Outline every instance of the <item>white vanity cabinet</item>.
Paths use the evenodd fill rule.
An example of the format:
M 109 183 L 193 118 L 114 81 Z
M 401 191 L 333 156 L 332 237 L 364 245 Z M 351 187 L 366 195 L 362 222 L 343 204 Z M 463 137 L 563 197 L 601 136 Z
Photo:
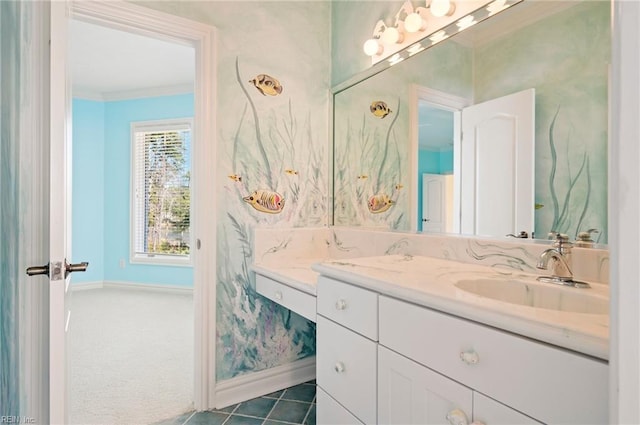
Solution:
M 355 417 L 360 422 L 366 424 L 377 424 L 377 373 L 378 295 L 370 291 L 321 276 L 318 280 L 317 289 L 316 365 L 317 385 L 332 401 L 327 403 L 318 398 L 317 409 L 318 423 L 327 424 L 343 422 L 331 422 L 330 418 Z
M 317 378 L 320 394 L 317 407 L 319 423 L 410 424 L 471 424 L 502 425 L 548 423 L 553 424 L 600 424 L 608 422 L 608 367 L 607 362 L 533 340 L 442 312 L 401 300 L 321 275 L 317 288 Z
M 388 349 L 379 344 L 378 355 L 378 419 L 380 424 L 460 424 L 471 423 L 493 425 L 539 424 L 540 423 L 469 388 Z
M 454 316 L 384 296 L 379 296 L 379 344 L 405 356 L 472 389 L 543 423 L 582 424 L 602 424 L 608 422 L 608 366 L 606 362 L 535 341 Z M 494 423 L 487 417 L 486 424 Z

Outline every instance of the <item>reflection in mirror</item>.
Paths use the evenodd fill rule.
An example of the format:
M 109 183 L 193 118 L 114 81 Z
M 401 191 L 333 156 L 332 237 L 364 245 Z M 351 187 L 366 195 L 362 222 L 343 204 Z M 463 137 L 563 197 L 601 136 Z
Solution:
M 444 232 L 450 233 L 459 229 L 459 217 L 453 210 L 454 198 L 453 166 L 454 162 L 454 126 L 459 124 L 454 121 L 456 111 L 447 108 L 419 97 L 418 102 L 418 197 L 417 208 L 418 214 L 417 231 Z
M 476 104 L 530 89 L 535 90 L 535 144 L 527 162 L 535 168 L 534 199 L 525 208 L 535 212 L 535 225 L 528 229 L 515 227 L 510 233 L 518 234 L 520 230 L 534 230 L 537 236 L 543 238 L 552 230 L 569 234 L 573 239 L 579 232 L 594 228 L 600 230 L 598 243 L 607 243 L 607 201 L 608 73 L 611 52 L 610 3 L 606 1 L 537 2 L 526 0 L 518 5 L 348 88 L 334 94 L 334 223 L 341 225 L 378 225 L 400 230 L 427 229 L 422 220 L 424 198 L 418 148 L 419 133 L 428 131 L 427 126 L 419 127 L 417 85 Z M 494 183 L 482 185 L 477 193 L 480 202 L 491 205 L 497 195 L 509 190 L 516 177 L 495 175 Z M 488 160 L 484 167 L 494 167 L 501 162 L 500 156 L 515 154 L 498 150 L 490 154 L 479 153 Z M 456 155 L 454 150 L 454 197 L 462 190 L 463 178 L 456 182 Z M 454 223 L 468 208 L 454 202 Z M 461 176 L 473 173 L 459 163 Z M 466 230 L 461 222 L 461 233 L 487 233 Z M 432 168 L 427 174 L 447 174 L 447 170 L 435 172 Z M 453 224 L 443 231 L 458 231 Z M 500 231 L 490 236 L 502 237 L 506 235 Z M 510 183 L 500 189 L 498 183 Z M 452 110 L 462 110 L 465 104 Z

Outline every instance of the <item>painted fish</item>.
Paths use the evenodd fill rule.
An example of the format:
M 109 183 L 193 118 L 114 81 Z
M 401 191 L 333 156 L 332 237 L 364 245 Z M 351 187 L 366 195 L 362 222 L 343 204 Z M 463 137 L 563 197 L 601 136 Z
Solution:
M 255 191 L 249 196 L 243 198 L 243 200 L 249 204 L 255 209 L 260 212 L 272 214 L 280 213 L 283 209 L 285 204 L 285 199 L 279 194 L 273 191 L 261 189 Z
M 375 101 L 371 103 L 370 109 L 371 113 L 375 116 L 382 119 L 392 112 L 392 111 L 384 101 Z
M 368 175 L 360 175 L 356 178 L 359 180 L 364 180 L 368 178 Z
M 544 204 L 536 203 L 535 204 L 535 210 L 536 210 L 540 209 L 544 207 Z
M 282 93 L 283 88 L 278 80 L 266 74 L 259 74 L 253 79 L 248 82 L 252 83 L 256 87 L 261 94 L 266 95 L 274 96 L 278 95 Z
M 370 197 L 368 201 L 368 208 L 371 213 L 375 214 L 384 212 L 390 209 L 395 203 L 388 195 L 384 194 L 378 194 Z
M 232 180 L 237 182 L 241 182 L 242 181 L 242 177 L 236 174 L 231 175 L 227 176 Z
M 291 175 L 298 175 L 298 171 L 296 170 L 289 169 L 285 169 L 285 173 Z
M 397 184 L 396 186 L 395 184 L 395 189 L 398 190 L 402 189 L 404 186 L 401 184 Z

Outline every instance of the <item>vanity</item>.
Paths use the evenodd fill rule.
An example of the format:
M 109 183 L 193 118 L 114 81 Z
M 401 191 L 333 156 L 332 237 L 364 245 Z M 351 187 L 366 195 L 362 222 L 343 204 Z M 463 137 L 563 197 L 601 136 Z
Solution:
M 424 42 L 425 54 L 405 50 L 402 64 L 378 62 L 366 77 L 358 76 L 334 88 L 332 222 L 335 227 L 314 230 L 269 230 L 255 242 L 256 291 L 316 323 L 317 422 L 323 424 L 600 424 L 608 422 L 609 289 L 609 259 L 607 249 L 573 248 L 574 278 L 591 283 L 590 289 L 564 287 L 535 280 L 543 272 L 535 268 L 549 242 L 517 239 L 517 235 L 544 237 L 551 231 L 576 235 L 598 229 L 599 242 L 607 242 L 606 148 L 608 127 L 607 64 L 611 57 L 609 2 L 524 2 L 445 41 Z M 515 117 L 511 106 L 496 110 L 471 128 L 465 126 L 479 109 L 524 92 L 528 112 Z M 497 121 L 528 130 L 525 138 L 509 138 L 487 150 L 498 134 L 514 133 L 494 126 Z M 420 229 L 463 233 L 470 236 L 414 233 Z M 338 2 L 335 13 L 348 15 L 350 2 Z M 436 185 L 434 176 L 451 178 L 453 183 Z M 445 111 L 446 131 L 436 130 Z M 376 115 L 375 104 L 389 112 Z
M 498 247 L 470 238 L 347 229 L 322 229 L 310 236 L 311 230 L 302 230 L 302 239 L 281 230 L 281 237 L 294 252 L 299 252 L 304 240 L 317 246 L 306 253 L 310 258 L 285 261 L 288 249 L 273 254 L 266 244 L 255 252 L 269 253 L 255 267 L 257 292 L 316 322 L 317 419 L 318 424 L 405 424 L 449 423 L 453 424 L 606 423 L 608 419 L 608 285 L 595 283 L 588 289 L 570 288 L 536 281 L 534 273 L 506 267 L 517 258 L 532 262 L 545 247 L 535 243 L 521 244 L 515 242 Z M 573 250 L 579 264 L 606 264 L 606 250 Z M 609 273 L 606 267 L 578 277 L 591 282 Z M 274 243 L 276 231 L 266 230 L 265 240 Z M 467 251 L 484 260 L 464 260 Z M 500 263 L 495 260 L 511 256 L 511 262 Z

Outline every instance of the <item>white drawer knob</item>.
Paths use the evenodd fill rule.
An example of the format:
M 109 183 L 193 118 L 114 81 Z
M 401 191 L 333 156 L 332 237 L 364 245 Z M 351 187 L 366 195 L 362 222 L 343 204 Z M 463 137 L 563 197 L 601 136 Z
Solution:
M 337 362 L 334 367 L 335 371 L 338 373 L 342 373 L 345 371 L 345 367 L 344 363 L 340 362 Z
M 452 410 L 446 415 L 446 418 L 450 425 L 468 425 L 468 419 L 465 413 L 460 409 L 457 408 Z
M 469 351 L 462 352 L 460 353 L 460 357 L 462 361 L 469 365 L 473 365 L 478 363 L 479 362 L 479 358 L 478 354 L 474 351 L 473 350 L 469 350 Z
M 344 310 L 347 308 L 347 304 L 345 300 L 343 299 L 339 299 L 335 304 L 335 308 L 338 310 Z
M 275 294 L 275 298 L 278 300 L 282 300 L 283 296 L 282 292 L 280 291 L 276 291 Z

